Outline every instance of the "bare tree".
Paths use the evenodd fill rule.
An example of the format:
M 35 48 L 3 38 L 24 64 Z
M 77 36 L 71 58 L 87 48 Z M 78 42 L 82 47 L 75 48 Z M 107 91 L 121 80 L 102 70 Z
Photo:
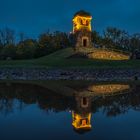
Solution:
M 4 46 L 12 44 L 15 44 L 15 34 L 14 30 L 13 30 L 9 28 L 5 28 L 5 29 L 0 30 L 0 44 Z
M 26 39 L 25 34 L 22 32 L 20 32 L 19 35 L 19 41 L 22 42 Z

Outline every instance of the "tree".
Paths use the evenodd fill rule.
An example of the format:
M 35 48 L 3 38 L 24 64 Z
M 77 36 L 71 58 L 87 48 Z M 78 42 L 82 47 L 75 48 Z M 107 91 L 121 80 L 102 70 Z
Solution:
M 140 51 L 140 34 L 135 34 L 131 36 L 130 41 L 131 51 L 134 52 L 137 50 Z
M 66 47 L 70 46 L 70 42 L 69 37 L 66 33 L 57 31 L 53 33 L 48 32 L 44 33 L 39 36 L 38 44 L 39 46 L 38 51 L 40 52 L 40 56 L 49 54 L 63 48 L 67 48 Z
M 0 59 L 6 60 L 9 59 L 15 59 L 16 57 L 16 50 L 15 46 L 11 44 L 12 45 L 7 45 L 4 47 L 3 48 L 0 53 Z
M 128 47 L 129 40 L 128 42 L 129 38 L 129 37 L 128 33 L 123 30 L 117 29 L 118 28 L 108 27 L 104 32 L 104 38 L 105 42 L 107 42 L 109 43 L 105 45 L 109 45 L 107 46 L 112 48 L 119 49 L 117 48 L 121 49 L 128 49 L 129 45 Z
M 20 32 L 19 35 L 19 42 L 21 42 L 25 40 L 26 38 L 24 33 L 22 32 Z
M 94 31 L 91 33 L 92 42 L 97 45 L 100 45 L 101 47 L 102 43 L 102 38 L 99 34 L 98 32 Z
M 4 46 L 12 44 L 15 44 L 15 34 L 14 30 L 13 30 L 9 28 L 4 28 L 6 29 L 0 30 L 0 43 L 3 47 Z
M 26 40 L 19 42 L 16 48 L 18 48 L 16 50 L 17 58 L 20 59 L 29 59 L 34 58 L 36 52 L 37 44 L 36 40 L 30 39 L 26 39 Z

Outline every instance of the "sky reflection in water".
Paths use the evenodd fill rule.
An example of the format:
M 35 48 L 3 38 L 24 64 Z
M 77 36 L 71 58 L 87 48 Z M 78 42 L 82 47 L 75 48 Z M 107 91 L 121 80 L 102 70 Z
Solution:
M 58 84 L 59 83 L 43 83 L 38 84 L 34 83 L 30 84 L 16 83 L 1 83 L 0 86 L 0 140 L 9 140 L 13 139 L 17 140 L 32 139 L 36 140 L 41 139 L 54 139 L 58 138 L 65 139 L 99 139 L 116 140 L 120 139 L 129 140 L 139 140 L 140 138 L 139 129 L 140 131 L 140 95 L 139 91 L 140 87 L 139 85 L 125 84 L 121 83 L 104 83 L 100 84 L 94 83 L 89 82 L 89 83 L 84 82 L 80 83 L 63 82 Z M 67 92 L 63 90 L 67 88 Z M 104 94 L 103 94 L 102 90 L 105 90 Z

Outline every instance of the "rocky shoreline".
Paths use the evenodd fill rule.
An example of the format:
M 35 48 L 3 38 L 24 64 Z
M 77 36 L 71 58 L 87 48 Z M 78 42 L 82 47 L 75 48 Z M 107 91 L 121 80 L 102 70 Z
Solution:
M 122 80 L 140 80 L 140 70 L 138 69 L 99 69 L 100 70 L 92 69 L 55 69 L 37 68 L 1 68 L 0 71 L 0 80 L 88 80 L 99 81 L 103 81 Z

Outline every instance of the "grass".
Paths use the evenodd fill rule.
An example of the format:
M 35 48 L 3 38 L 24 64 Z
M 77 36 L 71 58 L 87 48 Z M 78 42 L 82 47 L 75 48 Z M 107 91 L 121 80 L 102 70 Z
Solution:
M 75 53 L 73 49 L 71 48 L 65 48 L 67 49 L 60 50 L 56 52 L 51 54 L 37 59 L 27 60 L 8 60 L 0 61 L 0 67 L 27 67 L 25 68 L 32 67 L 38 67 L 53 68 L 57 67 L 58 68 L 133 68 L 140 68 L 140 60 L 134 60 L 122 61 L 118 61 L 100 60 L 87 59 L 81 58 L 69 58 L 69 59 L 67 58 Z

